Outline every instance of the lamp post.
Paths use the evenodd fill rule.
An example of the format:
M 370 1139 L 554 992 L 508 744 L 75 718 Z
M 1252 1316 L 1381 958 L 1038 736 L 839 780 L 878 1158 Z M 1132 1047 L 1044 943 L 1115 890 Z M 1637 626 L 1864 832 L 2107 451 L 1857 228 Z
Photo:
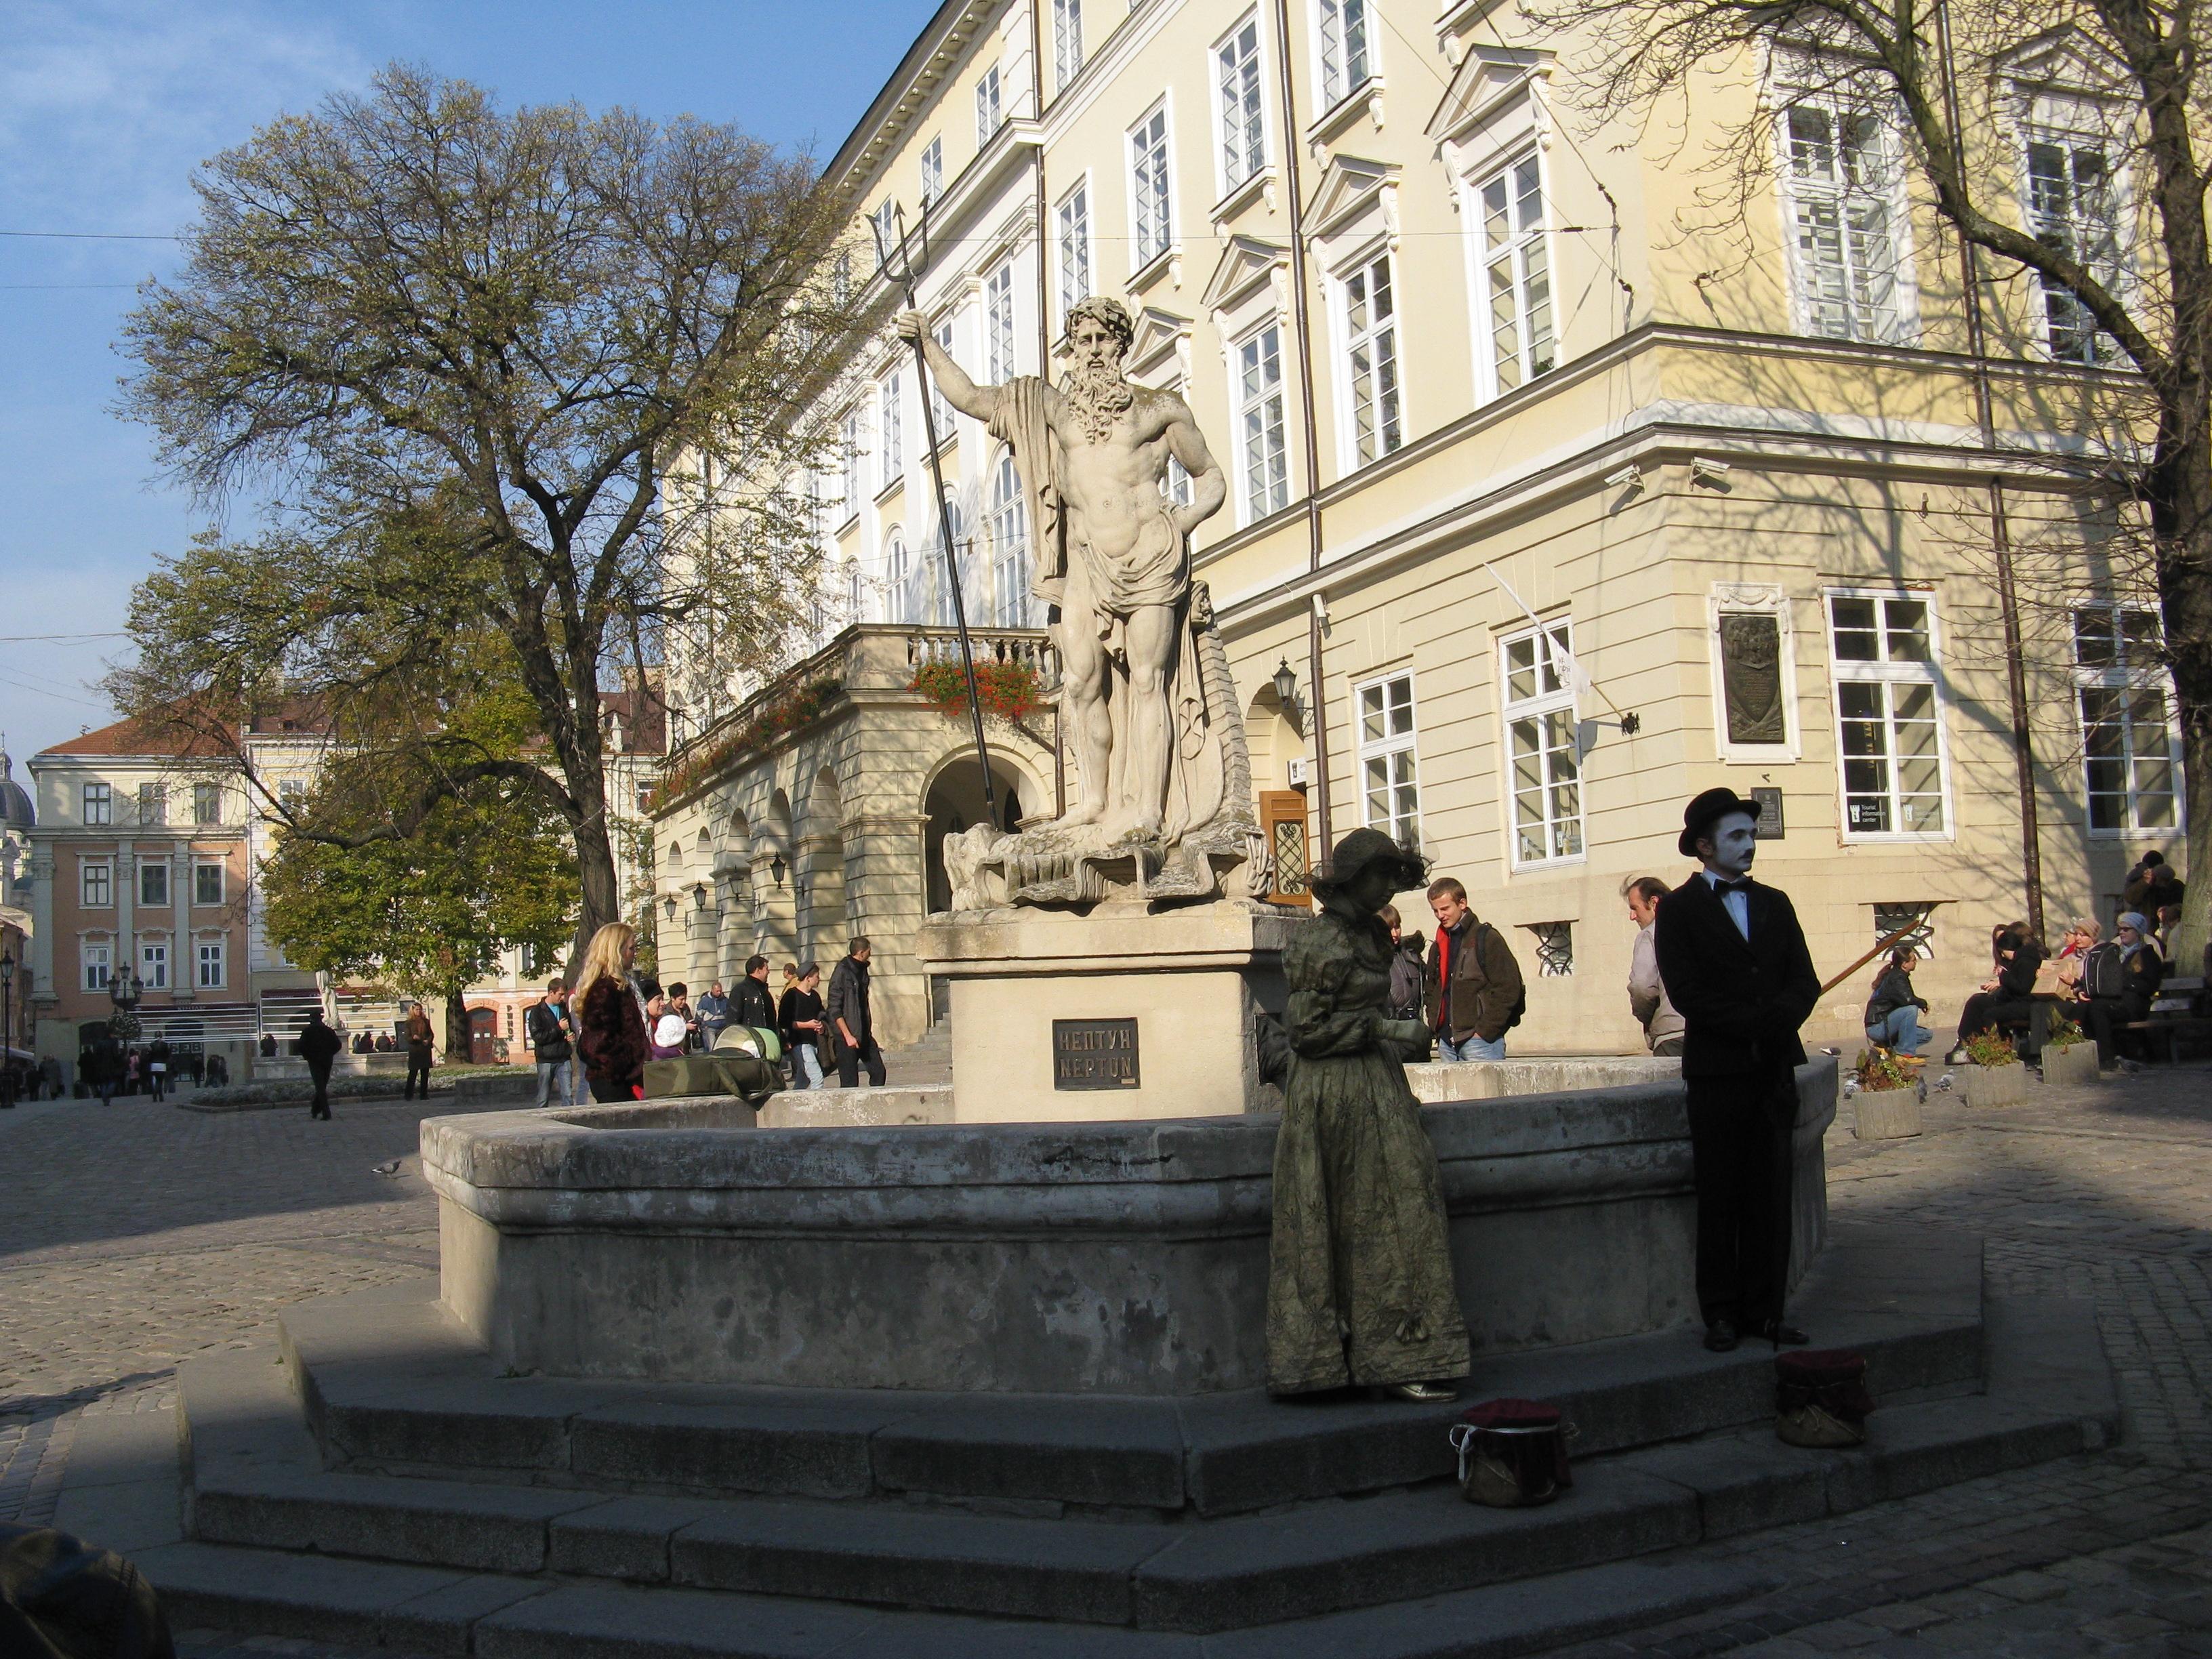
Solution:
M 13 1053 L 12 986 L 17 963 L 12 951 L 0 952 L 0 1109 L 12 1109 L 15 1104 L 15 1068 Z

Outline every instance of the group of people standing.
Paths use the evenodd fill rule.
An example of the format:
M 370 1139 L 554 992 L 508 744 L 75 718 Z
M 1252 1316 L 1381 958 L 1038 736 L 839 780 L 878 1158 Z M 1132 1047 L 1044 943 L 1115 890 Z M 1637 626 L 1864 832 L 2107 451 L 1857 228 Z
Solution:
M 576 1061 L 594 1100 L 605 1102 L 641 1098 L 646 1060 L 713 1050 L 732 1027 L 775 1031 L 790 1064 L 791 1085 L 797 1089 L 823 1088 L 833 1066 L 842 1087 L 857 1087 L 863 1073 L 873 1087 L 884 1085 L 887 1073 L 873 1026 L 869 986 L 870 943 L 857 937 L 833 972 L 825 998 L 817 963 L 788 963 L 781 996 L 770 994 L 768 957 L 750 957 L 732 993 L 716 980 L 695 1006 L 682 981 L 662 988 L 635 969 L 635 931 L 625 923 L 609 923 L 593 934 L 573 990 L 565 993 L 558 981 L 531 1012 L 532 1038 L 539 1056 L 541 1106 L 556 1090 L 562 1069 L 573 1099 Z M 548 1038 L 557 1045 L 558 1060 L 546 1060 Z

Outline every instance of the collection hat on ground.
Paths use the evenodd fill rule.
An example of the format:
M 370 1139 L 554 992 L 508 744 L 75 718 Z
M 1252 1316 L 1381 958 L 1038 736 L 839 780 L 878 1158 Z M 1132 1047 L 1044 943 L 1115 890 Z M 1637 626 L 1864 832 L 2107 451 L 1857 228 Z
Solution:
M 1757 803 L 1738 796 L 1732 789 L 1723 787 L 1705 790 L 1692 799 L 1685 809 L 1683 830 L 1677 847 L 1684 857 L 1697 858 L 1696 841 L 1719 817 L 1731 812 L 1741 811 L 1757 818 L 1761 810 Z

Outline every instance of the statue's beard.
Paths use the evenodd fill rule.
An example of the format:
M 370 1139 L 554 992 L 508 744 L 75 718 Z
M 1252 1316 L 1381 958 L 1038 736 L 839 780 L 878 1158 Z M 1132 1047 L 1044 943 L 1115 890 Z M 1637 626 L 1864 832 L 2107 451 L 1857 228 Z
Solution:
M 1061 387 L 1090 440 L 1102 444 L 1109 437 L 1117 419 L 1133 405 L 1135 392 L 1121 374 L 1118 364 L 1091 365 L 1079 362 L 1073 365 Z

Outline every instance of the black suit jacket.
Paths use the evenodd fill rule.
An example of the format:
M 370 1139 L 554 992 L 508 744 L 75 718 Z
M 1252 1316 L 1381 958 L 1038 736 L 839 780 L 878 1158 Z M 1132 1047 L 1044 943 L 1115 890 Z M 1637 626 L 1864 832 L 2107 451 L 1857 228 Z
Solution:
M 1820 987 L 1799 923 L 1785 893 L 1755 883 L 1747 892 L 1750 939 L 1740 933 L 1719 896 L 1701 872 L 1694 875 L 1662 902 L 1655 925 L 1658 968 L 1669 999 L 1685 1020 L 1682 1075 L 1688 1079 L 1750 1074 L 1784 1061 L 1794 1067 L 1806 1058 L 1796 1032 L 1816 1004 Z

